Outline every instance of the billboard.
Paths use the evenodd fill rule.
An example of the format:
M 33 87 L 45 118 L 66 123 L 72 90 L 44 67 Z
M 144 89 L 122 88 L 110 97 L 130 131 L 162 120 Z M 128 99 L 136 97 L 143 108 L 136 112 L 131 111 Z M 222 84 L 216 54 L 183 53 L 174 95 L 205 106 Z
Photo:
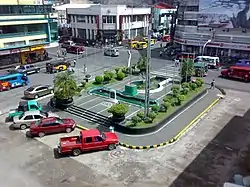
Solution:
M 200 27 L 204 27 L 225 28 L 239 28 L 250 29 L 250 0 L 200 0 L 199 4 L 198 25 Z

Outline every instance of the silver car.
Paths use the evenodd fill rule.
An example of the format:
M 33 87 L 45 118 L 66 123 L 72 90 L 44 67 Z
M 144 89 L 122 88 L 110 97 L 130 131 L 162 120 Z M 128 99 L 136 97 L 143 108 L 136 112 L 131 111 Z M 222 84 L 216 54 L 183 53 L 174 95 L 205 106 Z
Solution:
M 28 89 L 24 91 L 24 97 L 28 99 L 36 99 L 38 98 L 46 95 L 53 94 L 53 87 L 49 85 L 34 85 L 36 86 L 32 86 L 28 88 Z
M 58 118 L 60 117 L 56 114 L 48 112 L 45 112 L 37 110 L 35 111 L 29 111 L 25 112 L 20 116 L 16 116 L 13 118 L 13 122 L 12 127 L 14 128 L 18 128 L 23 130 L 29 127 L 32 122 L 34 122 L 38 121 L 43 118 L 54 117 L 58 117 Z
M 114 48 L 109 48 L 105 50 L 104 53 L 105 56 L 118 57 L 119 55 L 119 50 Z

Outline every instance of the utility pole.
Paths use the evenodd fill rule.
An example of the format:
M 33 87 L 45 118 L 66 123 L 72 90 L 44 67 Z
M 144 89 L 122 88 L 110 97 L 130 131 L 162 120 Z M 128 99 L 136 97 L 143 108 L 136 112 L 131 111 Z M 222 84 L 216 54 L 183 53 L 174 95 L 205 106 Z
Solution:
M 153 7 L 151 7 L 151 16 L 150 14 L 149 19 L 148 36 L 148 40 L 147 53 L 146 70 L 146 78 L 145 95 L 145 109 L 144 113 L 145 117 L 148 117 L 149 113 L 150 103 L 150 75 L 151 59 L 151 36 L 152 30 L 153 14 Z

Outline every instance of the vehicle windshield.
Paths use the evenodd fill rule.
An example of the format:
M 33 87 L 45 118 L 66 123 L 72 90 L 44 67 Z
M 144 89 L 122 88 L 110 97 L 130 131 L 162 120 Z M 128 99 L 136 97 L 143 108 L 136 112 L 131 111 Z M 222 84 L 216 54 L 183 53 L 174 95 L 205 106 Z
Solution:
M 20 119 L 22 119 L 24 115 L 24 113 L 20 115 L 19 118 Z
M 26 90 L 30 92 L 34 90 L 34 88 L 32 87 L 31 87 Z
M 103 140 L 106 140 L 106 135 L 104 133 L 100 133 L 100 138 L 101 136 Z
M 62 119 L 58 118 L 56 118 L 56 121 L 61 124 L 63 124 L 64 123 Z
M 41 122 L 41 120 L 36 121 L 34 124 L 36 125 L 34 126 L 39 126 L 39 125 Z
M 46 117 L 48 117 L 48 113 L 43 111 L 40 111 L 40 114 Z

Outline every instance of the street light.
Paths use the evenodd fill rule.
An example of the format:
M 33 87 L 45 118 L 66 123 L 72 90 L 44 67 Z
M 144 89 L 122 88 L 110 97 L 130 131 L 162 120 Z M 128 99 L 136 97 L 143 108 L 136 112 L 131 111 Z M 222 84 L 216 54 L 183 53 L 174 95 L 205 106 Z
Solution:
M 203 44 L 202 52 L 202 56 L 203 56 L 206 45 L 212 41 L 210 38 L 207 42 L 205 42 L 204 46 Z
M 79 73 L 80 70 L 78 61 L 79 49 L 78 47 L 77 50 L 77 55 L 76 59 L 77 69 L 77 83 L 79 86 L 80 83 L 80 79 L 79 81 L 80 77 L 79 78 L 80 71 Z

